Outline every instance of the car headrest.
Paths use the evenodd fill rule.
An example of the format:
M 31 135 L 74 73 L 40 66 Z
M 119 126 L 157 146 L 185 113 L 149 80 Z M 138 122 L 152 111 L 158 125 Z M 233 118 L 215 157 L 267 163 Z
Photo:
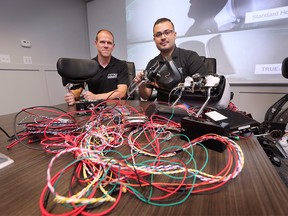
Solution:
M 99 68 L 99 67 L 98 63 L 94 60 L 88 59 L 65 58 L 59 58 L 57 62 L 57 68 L 58 74 L 62 77 L 63 85 L 69 83 L 73 83 L 86 82 L 96 74 Z

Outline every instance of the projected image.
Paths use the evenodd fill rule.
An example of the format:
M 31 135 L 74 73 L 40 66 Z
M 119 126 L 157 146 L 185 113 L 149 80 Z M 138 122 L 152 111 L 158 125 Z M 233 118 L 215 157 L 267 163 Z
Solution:
M 156 48 L 153 39 L 153 25 L 156 20 L 161 17 L 167 17 L 173 21 L 177 35 L 176 43 L 178 47 L 194 50 L 200 55 L 217 59 L 217 72 L 224 75 L 233 82 L 254 82 L 258 83 L 275 82 L 287 82 L 281 75 L 281 62 L 288 54 L 288 0 L 209 0 L 148 0 L 144 1 L 138 0 L 126 0 L 127 41 L 128 47 L 128 59 L 135 62 L 137 70 L 143 70 L 150 59 L 151 59 L 160 53 Z
M 204 0 L 199 1 L 195 0 L 190 0 L 190 5 L 188 13 L 188 17 L 193 19 L 194 22 L 185 34 L 186 36 L 198 34 L 206 34 L 218 32 L 220 30 L 218 26 L 217 20 L 215 20 L 216 15 L 221 11 L 228 2 L 228 0 L 220 0 L 216 1 Z M 232 22 L 233 18 L 234 17 L 230 16 L 230 22 Z
M 288 18 L 288 0 L 277 0 L 273 1 L 265 0 L 219 0 L 215 1 L 205 0 L 197 1 L 199 0 L 190 0 L 190 5 L 188 13 L 188 17 L 194 20 L 194 22 L 185 34 L 186 36 L 213 33 L 226 31 L 245 30 L 243 29 L 260 28 L 266 26 L 279 26 L 284 25 Z

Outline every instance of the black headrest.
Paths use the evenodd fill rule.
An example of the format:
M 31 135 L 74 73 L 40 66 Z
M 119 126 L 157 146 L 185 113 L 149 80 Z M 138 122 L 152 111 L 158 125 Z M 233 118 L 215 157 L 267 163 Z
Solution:
M 288 79 L 288 57 L 287 57 L 283 60 L 282 65 L 282 76 L 287 79 Z
M 59 58 L 57 62 L 57 68 L 58 74 L 62 77 L 63 85 L 65 84 L 63 83 L 74 83 L 85 82 L 94 76 L 97 72 L 99 68 L 99 67 L 98 63 L 94 60 L 89 59 L 85 59 L 65 58 Z

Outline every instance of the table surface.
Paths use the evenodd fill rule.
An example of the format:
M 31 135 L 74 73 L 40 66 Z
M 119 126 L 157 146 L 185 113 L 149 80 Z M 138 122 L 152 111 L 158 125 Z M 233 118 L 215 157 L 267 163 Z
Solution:
M 287 215 L 288 190 L 275 170 L 255 137 L 252 136 L 246 139 L 242 139 L 237 142 L 242 149 L 245 159 L 244 167 L 242 171 L 236 178 L 231 180 L 223 187 L 210 193 L 196 194 L 190 195 L 186 201 L 181 204 L 173 206 L 161 207 L 144 203 L 135 196 L 129 193 L 123 194 L 120 201 L 109 215 L 214 215 Z M 6 147 L 9 143 L 5 134 L 0 132 L 0 151 L 14 160 L 14 163 L 0 170 L 0 215 L 41 215 L 39 204 L 40 195 L 46 184 L 47 167 L 53 155 L 37 150 L 30 149 L 20 144 L 7 151 Z M 225 152 L 221 153 L 209 150 L 209 162 L 207 166 L 208 169 L 221 168 L 223 165 L 223 159 Z M 0 126 L 4 129 L 11 135 L 13 134 L 13 121 L 15 114 L 0 116 Z M 69 155 L 58 163 L 57 168 L 65 165 L 65 159 L 69 160 Z M 144 102 L 129 101 L 135 107 L 142 106 Z M 68 110 L 73 108 L 62 105 L 56 106 Z M 200 155 L 195 150 L 195 160 L 199 159 Z M 52 211 L 52 215 L 57 213 Z

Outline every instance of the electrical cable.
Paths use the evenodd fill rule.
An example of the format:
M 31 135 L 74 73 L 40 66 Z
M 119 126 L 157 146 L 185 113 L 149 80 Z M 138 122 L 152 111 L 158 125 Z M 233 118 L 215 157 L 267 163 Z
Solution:
M 41 135 L 37 150 L 41 149 L 48 153 L 54 154 L 47 168 L 47 183 L 40 196 L 39 205 L 42 215 L 52 216 L 54 207 L 64 209 L 60 215 L 102 215 L 110 213 L 119 204 L 122 194 L 127 192 L 148 204 L 156 206 L 171 206 L 178 205 L 186 201 L 192 194 L 205 194 L 217 191 L 233 179 L 237 177 L 244 167 L 244 156 L 240 147 L 234 140 L 215 134 L 207 134 L 192 140 L 181 133 L 181 125 L 171 119 L 151 114 L 150 118 L 133 125 L 126 120 L 128 115 L 139 117 L 144 115 L 146 109 L 139 111 L 134 107 L 130 107 L 122 104 L 116 100 L 110 100 L 111 104 L 102 109 L 89 111 L 90 115 L 76 118 L 77 112 L 66 112 L 49 107 L 31 107 L 23 110 L 14 118 L 14 133 L 19 125 L 24 127 L 23 135 L 17 135 L 17 143 L 24 143 L 25 147 L 32 147 L 26 143 L 25 139 Z M 208 140 L 218 142 L 226 145 L 227 149 L 223 155 L 225 159 L 223 166 L 215 173 L 206 173 L 205 168 L 210 161 L 208 151 L 203 143 Z M 67 162 L 63 167 L 53 165 L 65 155 L 71 155 L 72 160 Z M 201 164 L 195 157 L 195 148 L 203 152 Z M 68 183 L 67 192 L 61 186 Z M 18 119 L 22 114 L 26 115 L 19 121 Z M 47 113 L 41 115 L 37 112 Z

